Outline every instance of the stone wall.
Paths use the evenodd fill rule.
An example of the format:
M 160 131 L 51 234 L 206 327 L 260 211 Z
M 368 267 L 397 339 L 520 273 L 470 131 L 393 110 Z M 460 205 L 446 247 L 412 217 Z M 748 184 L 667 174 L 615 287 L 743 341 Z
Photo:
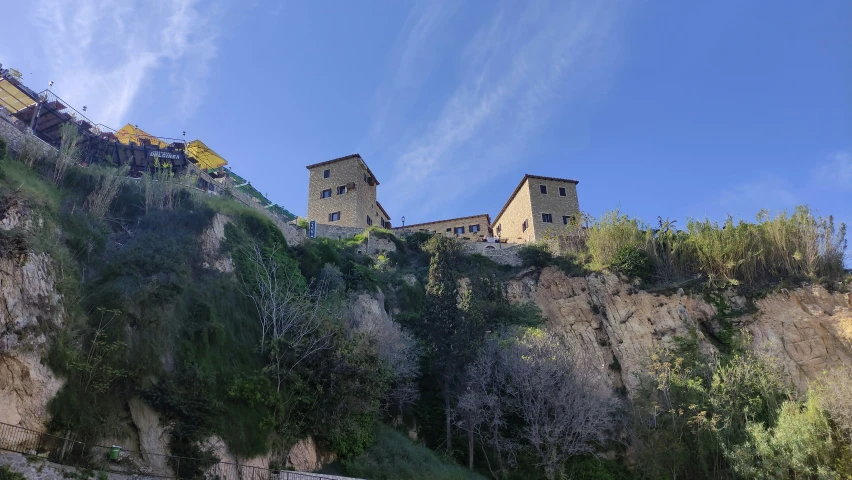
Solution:
M 54 152 L 54 148 L 36 137 L 28 133 L 29 127 L 14 117 L 4 108 L 0 107 L 0 137 L 4 138 L 7 142 L 8 149 L 12 155 L 17 156 L 20 152 L 22 144 L 27 137 L 30 137 L 42 147 L 44 156 Z
M 363 255 L 375 256 L 381 253 L 392 252 L 397 251 L 396 246 L 393 241 L 375 236 L 369 234 L 369 230 L 357 227 L 348 227 L 333 225 L 321 224 L 317 223 L 316 228 L 316 237 L 330 238 L 339 240 L 351 238 L 357 235 L 367 233 L 367 240 L 358 247 L 357 252 Z
M 514 197 L 510 199 L 504 210 L 494 221 L 494 235 L 506 240 L 508 243 L 525 243 L 534 240 L 533 232 L 531 223 L 525 231 L 522 226 L 525 221 L 531 222 L 531 203 L 529 183 L 525 179 L 518 188 L 517 192 Z
M 351 156 L 325 165 L 321 164 L 309 169 L 309 182 L 307 219 L 316 221 L 317 223 L 337 225 L 347 227 L 358 227 L 363 229 L 368 227 L 367 217 L 371 219 L 373 225 L 382 226 L 382 220 L 389 221 L 390 219 L 384 216 L 376 201 L 376 183 L 371 184 L 364 179 L 372 177 L 360 156 Z M 329 214 L 340 211 L 340 220 L 330 223 Z M 323 190 L 331 190 L 331 196 L 326 198 L 321 197 Z M 345 193 L 338 194 L 338 187 L 346 187 Z M 324 170 L 330 170 L 329 178 L 324 177 Z
M 523 243 L 535 241 L 564 230 L 566 224 L 563 217 L 574 217 L 580 212 L 575 182 L 556 178 L 526 175 L 493 224 L 494 234 L 511 243 Z M 551 214 L 552 223 L 544 223 L 543 214 Z M 540 192 L 543 184 L 546 188 L 546 193 Z M 560 195 L 560 188 L 565 189 L 565 195 Z M 522 227 L 526 220 L 527 228 Z
M 567 224 L 562 217 L 575 217 L 579 212 L 578 198 L 575 183 L 535 177 L 530 177 L 528 181 L 530 185 L 531 213 L 533 232 L 533 241 L 544 238 L 550 234 L 563 231 Z M 552 223 L 545 223 L 542 218 L 542 214 L 551 214 Z M 545 185 L 548 193 L 542 194 L 540 190 L 540 185 Z M 560 187 L 565 189 L 566 196 L 560 196 Z
M 518 254 L 521 245 L 513 244 L 478 242 L 466 242 L 463 242 L 464 251 L 470 254 L 480 254 L 489 258 L 499 264 L 514 266 L 521 266 L 521 260 Z
M 397 251 L 396 246 L 393 241 L 373 235 L 369 235 L 366 242 L 362 245 L 363 249 L 359 248 L 360 253 L 370 256 L 376 256 L 380 254 Z
M 324 224 L 317 222 L 316 227 L 316 237 L 321 237 L 335 239 L 343 239 L 350 238 L 356 235 L 363 233 L 366 227 L 356 227 L 328 224 Z

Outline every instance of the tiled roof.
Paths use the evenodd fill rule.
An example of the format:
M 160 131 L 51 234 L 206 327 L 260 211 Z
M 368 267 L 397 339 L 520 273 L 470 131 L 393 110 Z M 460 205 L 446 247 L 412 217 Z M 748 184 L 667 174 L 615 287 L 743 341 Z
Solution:
M 435 224 L 439 223 L 452 222 L 456 221 L 469 219 L 478 218 L 485 216 L 490 225 L 490 215 L 486 213 L 482 214 L 476 215 L 440 220 L 434 221 L 415 224 L 397 227 L 394 227 L 395 230 L 403 229 L 403 228 L 407 229 L 416 227 Z

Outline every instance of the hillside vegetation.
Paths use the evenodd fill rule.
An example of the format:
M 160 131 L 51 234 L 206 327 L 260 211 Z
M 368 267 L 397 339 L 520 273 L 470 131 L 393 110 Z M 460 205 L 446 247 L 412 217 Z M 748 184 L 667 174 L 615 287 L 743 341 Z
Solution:
M 181 478 L 198 478 L 217 460 L 208 440 L 219 437 L 241 459 L 272 453 L 270 468 L 283 468 L 289 447 L 310 435 L 323 450 L 336 453 L 341 474 L 377 479 L 568 478 L 594 479 L 661 478 L 852 478 L 852 378 L 848 369 L 827 372 L 805 392 L 796 392 L 783 371 L 729 320 L 738 313 L 725 304 L 732 286 L 753 297 L 782 286 L 818 281 L 836 290 L 849 286 L 843 266 L 846 228 L 803 207 L 771 218 L 762 212 L 755 223 L 690 221 L 683 231 L 662 220 L 652 227 L 616 212 L 566 231 L 562 239 L 523 247 L 523 268 L 500 266 L 483 256 L 467 255 L 455 240 L 416 233 L 402 240 L 379 228 L 346 240 L 317 239 L 291 246 L 268 218 L 232 200 L 195 191 L 191 181 L 159 166 L 137 180 L 127 179 L 125 169 L 75 166 L 73 140 L 68 138 L 54 158 L 0 159 L 0 219 L 11 209 L 24 209 L 34 221 L 28 227 L 0 231 L 0 256 L 21 262 L 30 253 L 47 253 L 53 259 L 67 324 L 27 333 L 51 339 L 44 361 L 67 382 L 49 405 L 49 430 L 90 442 L 127 436 L 129 401 L 140 398 L 152 406 L 167 425 L 170 453 L 187 458 L 171 466 Z M 648 357 L 637 392 L 612 387 L 607 376 L 620 370 L 617 358 L 602 371 L 572 340 L 551 327 L 538 305 L 513 300 L 505 285 L 548 266 L 557 266 L 570 277 L 608 269 L 636 281 L 627 285 L 661 291 L 685 287 L 713 301 L 726 328 L 713 355 L 699 348 L 696 331 Z M 357 252 L 368 236 L 390 239 L 397 251 L 369 257 Z M 227 219 L 220 251 L 209 252 L 202 241 L 222 215 Z M 219 267 L 211 256 L 230 259 L 231 268 Z

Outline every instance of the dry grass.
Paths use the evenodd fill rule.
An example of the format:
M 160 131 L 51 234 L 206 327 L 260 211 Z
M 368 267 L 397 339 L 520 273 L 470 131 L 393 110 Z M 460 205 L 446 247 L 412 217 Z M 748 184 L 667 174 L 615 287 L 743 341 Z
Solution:
M 835 224 L 833 217 L 820 217 L 806 206 L 799 206 L 791 213 L 784 211 L 771 217 L 767 211 L 760 211 L 755 222 L 735 221 L 730 217 L 721 223 L 704 220 L 689 220 L 684 231 L 677 229 L 675 222 L 658 218 L 658 225 L 652 226 L 616 211 L 607 213 L 587 228 L 585 238 L 592 269 L 610 268 L 618 250 L 624 247 L 634 247 L 645 251 L 654 266 L 656 280 L 660 283 L 668 283 L 701 275 L 726 283 L 764 283 L 784 278 L 817 280 L 838 278 L 844 274 L 843 261 L 847 243 L 845 224 Z M 569 238 L 582 238 L 572 230 L 565 236 Z
M 121 186 L 128 181 L 129 165 L 125 164 L 118 168 L 102 167 L 92 167 L 93 173 L 100 174 L 100 181 L 96 190 L 92 191 L 87 198 L 86 202 L 86 206 L 92 216 L 102 219 L 110 207 Z

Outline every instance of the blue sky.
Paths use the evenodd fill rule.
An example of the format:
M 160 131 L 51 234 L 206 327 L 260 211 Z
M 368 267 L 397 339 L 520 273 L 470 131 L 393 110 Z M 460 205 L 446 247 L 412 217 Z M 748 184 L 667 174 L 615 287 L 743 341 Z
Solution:
M 161 136 L 199 138 L 228 159 L 233 168 L 276 202 L 298 214 L 306 212 L 307 164 L 359 152 L 380 180 L 379 198 L 397 223 L 404 214 L 408 223 L 487 212 L 495 215 L 524 173 L 577 178 L 581 209 L 596 216 L 614 207 L 642 219 L 704 217 L 722 220 L 728 214 L 751 220 L 760 208 L 779 210 L 806 203 L 849 223 L 852 219 L 852 2 L 842 0 L 685 2 L 676 0 L 487 2 L 431 1 L 205 2 L 189 0 L 139 2 L 37 0 L 8 4 L 18 22 L 5 22 L 0 62 L 23 71 L 25 83 L 40 91 L 52 79 L 56 93 L 77 106 L 87 105 L 90 118 L 117 128 L 128 121 Z

